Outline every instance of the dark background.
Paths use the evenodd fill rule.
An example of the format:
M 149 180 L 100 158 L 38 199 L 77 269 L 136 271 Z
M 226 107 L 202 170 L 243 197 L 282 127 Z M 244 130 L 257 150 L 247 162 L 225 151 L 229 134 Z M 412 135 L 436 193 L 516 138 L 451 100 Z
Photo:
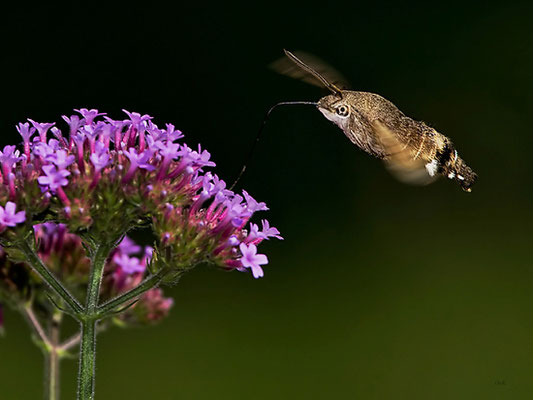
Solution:
M 456 183 L 442 179 L 428 187 L 405 186 L 391 178 L 381 163 L 355 148 L 336 127 L 310 107 L 288 107 L 273 114 L 262 142 L 241 185 L 272 209 L 262 215 L 282 231 L 285 242 L 270 241 L 260 247 L 271 259 L 264 279 L 199 266 L 168 292 L 176 298 L 172 315 L 158 327 L 129 330 L 113 329 L 98 340 L 97 399 L 332 399 L 531 399 L 533 395 L 533 302 L 531 144 L 533 6 L 510 2 L 476 5 L 465 2 L 376 4 L 354 2 L 327 2 L 315 7 L 294 4 L 192 5 L 166 8 L 153 2 L 99 8 L 90 4 L 60 7 L 46 3 L 3 11 L 1 146 L 19 141 L 14 126 L 28 117 L 38 121 L 62 123 L 60 116 L 80 107 L 95 108 L 121 119 L 121 109 L 154 115 L 156 124 L 173 123 L 185 133 L 188 145 L 200 143 L 212 153 L 219 175 L 230 181 L 236 176 L 268 107 L 281 100 L 317 100 L 324 91 L 274 73 L 265 66 L 282 55 L 282 48 L 305 50 L 320 56 L 346 75 L 354 89 L 379 93 L 395 103 L 406 114 L 425 121 L 452 138 L 462 156 L 480 176 L 472 194 L 462 192 Z M 41 357 L 19 315 L 6 311 L 6 336 L 0 340 L 0 399 L 35 399 L 41 397 Z M 76 363 L 68 360 L 63 364 L 64 399 L 74 398 Z

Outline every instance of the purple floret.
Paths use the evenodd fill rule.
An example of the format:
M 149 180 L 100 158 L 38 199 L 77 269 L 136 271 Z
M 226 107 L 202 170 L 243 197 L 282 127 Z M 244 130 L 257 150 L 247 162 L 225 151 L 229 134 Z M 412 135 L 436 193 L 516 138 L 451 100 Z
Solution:
M 2 165 L 2 169 L 6 172 L 11 171 L 12 166 L 16 163 L 21 159 L 20 152 L 16 150 L 16 146 L 5 146 L 3 150 L 0 153 L 0 162 Z
M 141 246 L 137 245 L 132 239 L 127 236 L 126 235 L 120 243 L 118 247 L 121 253 L 129 256 L 130 255 L 139 253 L 141 250 Z
M 110 158 L 108 153 L 102 153 L 100 154 L 94 153 L 90 155 L 90 160 L 94 166 L 97 172 L 98 171 L 99 171 L 106 167 L 109 163 Z
M 258 202 L 244 190 L 243 189 L 243 194 L 247 204 L 247 209 L 248 211 L 253 213 L 257 211 L 264 211 L 268 210 L 268 208 L 264 202 Z
M 16 212 L 16 204 L 10 201 L 6 203 L 5 208 L 0 206 L 0 224 L 5 227 L 6 226 L 13 227 L 18 224 L 24 222 L 26 218 L 25 211 Z
M 25 143 L 29 143 L 32 135 L 34 134 L 36 130 L 34 127 L 30 127 L 29 123 L 19 123 L 16 127 L 17 130 L 23 139 L 24 144 Z
M 64 169 L 74 162 L 75 158 L 75 156 L 71 155 L 67 155 L 67 152 L 64 150 L 57 150 L 50 159 L 59 169 Z
M 262 233 L 265 237 L 267 240 L 270 236 L 276 238 L 283 241 L 283 237 L 280 236 L 280 233 L 278 229 L 274 227 L 270 227 L 268 220 L 264 219 L 262 221 Z
M 138 272 L 143 272 L 147 267 L 140 262 L 139 258 L 135 257 L 130 257 L 125 254 L 118 254 L 113 257 L 113 261 L 120 266 L 123 271 L 127 274 L 132 274 Z
M 251 269 L 254 277 L 255 278 L 263 277 L 264 273 L 260 265 L 264 265 L 268 263 L 267 255 L 261 254 L 257 254 L 257 247 L 253 244 L 249 244 L 241 243 L 239 247 L 242 257 L 239 259 L 243 267 Z
M 70 175 L 70 172 L 65 170 L 59 170 L 53 165 L 46 165 L 41 168 L 46 175 L 38 177 L 38 181 L 40 185 L 44 186 L 48 186 L 50 190 L 54 191 L 62 186 L 66 186 L 68 183 L 68 179 L 65 178 Z
M 30 121 L 37 131 L 40 137 L 41 142 L 46 142 L 46 136 L 47 132 L 51 127 L 55 125 L 55 123 L 39 123 L 30 119 L 27 120 Z
M 91 125 L 96 117 L 99 116 L 106 115 L 106 113 L 98 113 L 98 109 L 92 109 L 83 108 L 79 109 L 75 109 L 74 111 L 76 111 L 80 113 L 85 120 L 85 124 L 87 125 Z

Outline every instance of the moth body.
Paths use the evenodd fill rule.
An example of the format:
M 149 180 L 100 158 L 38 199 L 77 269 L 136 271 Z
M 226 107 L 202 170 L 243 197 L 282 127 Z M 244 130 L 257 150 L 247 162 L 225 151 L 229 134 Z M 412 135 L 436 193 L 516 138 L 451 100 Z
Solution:
M 341 90 L 342 96 L 336 94 L 325 96 L 319 100 L 317 107 L 322 114 L 341 129 L 350 141 L 369 154 L 392 164 L 396 169 L 401 168 L 416 170 L 423 166 L 430 179 L 439 174 L 443 175 L 458 182 L 462 188 L 468 191 L 476 179 L 476 175 L 464 162 L 459 156 L 451 140 L 423 122 L 414 120 L 403 113 L 391 102 L 379 95 L 373 93 L 345 90 Z

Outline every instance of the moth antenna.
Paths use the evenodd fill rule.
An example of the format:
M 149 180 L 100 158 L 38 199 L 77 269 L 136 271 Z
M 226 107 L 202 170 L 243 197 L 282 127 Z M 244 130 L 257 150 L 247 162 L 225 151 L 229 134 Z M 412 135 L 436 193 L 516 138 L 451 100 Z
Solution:
M 280 106 L 291 105 L 312 105 L 316 106 L 318 103 L 314 102 L 304 101 L 290 101 L 286 102 L 280 102 L 272 106 L 267 112 L 261 124 L 260 128 L 252 145 L 249 152 L 245 162 L 241 170 L 236 179 L 228 190 L 232 190 L 239 181 L 243 175 L 247 167 L 251 160 L 258 143 L 259 143 L 262 133 L 270 115 L 274 110 Z
M 316 78 L 328 89 L 332 92 L 342 97 L 342 90 L 337 86 L 331 82 L 327 80 L 324 76 L 310 66 L 305 63 L 288 50 L 284 49 L 286 56 L 299 67 L 305 71 L 312 75 Z

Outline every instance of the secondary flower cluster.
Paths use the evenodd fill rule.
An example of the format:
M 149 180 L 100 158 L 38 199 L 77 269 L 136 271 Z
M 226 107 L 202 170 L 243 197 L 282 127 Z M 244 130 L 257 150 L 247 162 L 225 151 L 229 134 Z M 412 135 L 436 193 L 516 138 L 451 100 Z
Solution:
M 34 226 L 37 252 L 39 256 L 51 272 L 59 278 L 71 292 L 81 297 L 86 290 L 90 266 L 90 261 L 87 257 L 80 238 L 76 235 L 69 233 L 65 224 L 44 223 Z M 153 248 L 137 246 L 127 235 L 110 256 L 104 270 L 104 280 L 102 284 L 101 297 L 103 301 L 110 299 L 138 285 L 146 275 Z M 52 314 L 54 309 L 45 294 L 43 283 L 24 263 L 13 263 L 8 260 L 4 251 L 0 247 L 0 298 L 15 308 L 31 303 L 34 309 L 39 311 L 41 317 L 46 320 L 48 314 Z M 115 317 L 115 321 L 124 324 L 144 324 L 156 322 L 166 316 L 173 303 L 172 298 L 165 298 L 161 289 L 155 288 L 145 292 L 134 305 Z
M 109 261 L 104 270 L 104 279 L 102 283 L 102 292 L 101 294 L 104 299 L 110 299 L 139 285 L 146 276 L 148 272 L 147 267 L 152 259 L 153 248 L 149 246 L 143 248 L 126 236 L 112 254 Z M 156 322 L 167 315 L 169 310 L 173 304 L 173 298 L 164 298 L 162 289 L 158 288 L 153 288 L 144 293 L 137 302 L 125 312 L 120 314 L 116 317 L 116 321 L 121 321 L 124 323 L 149 323 Z
M 255 278 L 263 276 L 262 266 L 268 263 L 266 255 L 257 253 L 257 244 L 271 237 L 281 239 L 278 230 L 263 219 L 261 226 L 249 222 L 254 212 L 267 210 L 265 203 L 257 201 L 244 190 L 242 196 L 227 189 L 224 181 L 205 169 L 215 165 L 210 159 L 210 153 L 198 146 L 196 151 L 178 140 L 184 136 L 169 123 L 162 129 L 152 122 L 151 116 L 125 111 L 128 119 L 114 120 L 93 109 L 78 109 L 78 115 L 62 116 L 68 127 L 64 133 L 52 123 L 39 123 L 32 120 L 18 125 L 17 129 L 23 141 L 20 151 L 14 146 L 6 146 L 0 153 L 1 174 L 0 199 L 0 231 L 17 226 L 29 227 L 38 222 L 49 220 L 60 222 L 72 233 L 85 234 L 98 241 L 113 240 L 133 228 L 150 224 L 156 237 L 153 267 L 188 268 L 202 262 L 209 262 L 228 269 L 251 270 Z M 134 274 L 144 271 L 143 258 L 131 258 L 127 251 L 112 257 L 122 272 Z

